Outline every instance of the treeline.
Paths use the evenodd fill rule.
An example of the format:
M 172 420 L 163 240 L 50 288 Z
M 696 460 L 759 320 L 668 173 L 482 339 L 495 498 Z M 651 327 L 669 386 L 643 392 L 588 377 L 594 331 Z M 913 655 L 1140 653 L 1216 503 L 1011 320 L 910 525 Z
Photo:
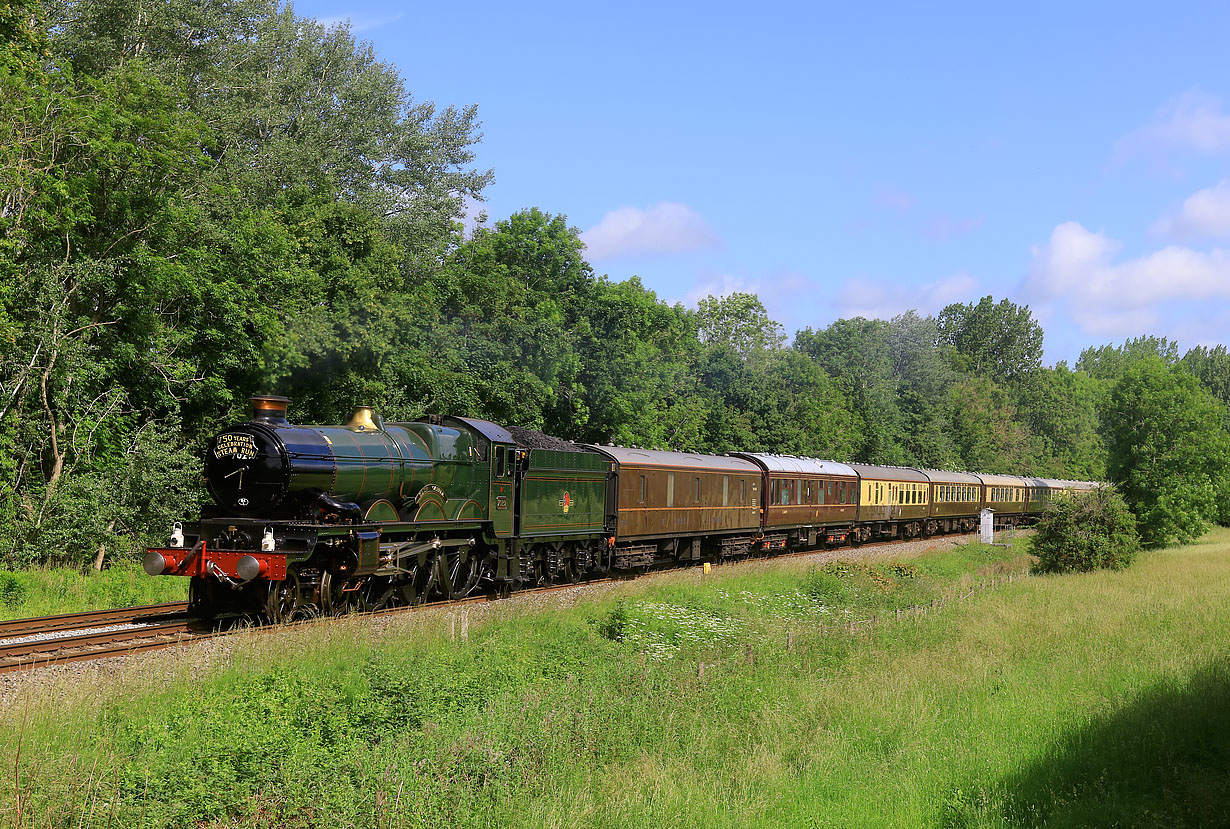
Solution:
M 210 434 L 245 415 L 248 395 L 274 391 L 292 397 L 294 421 L 339 422 L 357 402 L 372 403 L 390 420 L 441 412 L 479 416 L 583 441 L 711 451 L 750 449 L 872 462 L 1119 481 L 1151 541 L 1166 541 L 1230 516 L 1230 451 L 1226 438 L 1230 361 L 1224 347 L 1178 355 L 1174 343 L 1148 338 L 1086 351 L 1074 368 L 1041 366 L 1043 333 L 1028 309 L 1004 300 L 952 305 L 934 318 L 909 313 L 889 321 L 852 319 L 798 332 L 792 342 L 752 294 L 702 300 L 696 310 L 664 303 L 634 278 L 620 283 L 594 273 L 565 217 L 531 209 L 464 232 L 466 202 L 480 201 L 493 172 L 476 167 L 477 111 L 413 100 L 398 73 L 342 26 L 323 27 L 276 0 L 171 0 L 152 9 L 130 0 L 71 0 L 46 7 L 9 4 L 0 12 L 0 501 L 0 566 L 59 561 L 98 564 L 165 536 L 171 521 L 192 515 L 200 499 L 199 454 Z

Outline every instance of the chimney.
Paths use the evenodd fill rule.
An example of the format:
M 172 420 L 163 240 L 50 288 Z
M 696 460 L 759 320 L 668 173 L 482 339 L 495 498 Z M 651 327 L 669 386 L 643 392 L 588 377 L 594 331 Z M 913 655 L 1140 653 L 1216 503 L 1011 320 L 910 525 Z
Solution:
M 258 395 L 250 398 L 250 402 L 252 406 L 252 420 L 273 425 L 289 425 L 286 416 L 289 398 L 275 395 Z

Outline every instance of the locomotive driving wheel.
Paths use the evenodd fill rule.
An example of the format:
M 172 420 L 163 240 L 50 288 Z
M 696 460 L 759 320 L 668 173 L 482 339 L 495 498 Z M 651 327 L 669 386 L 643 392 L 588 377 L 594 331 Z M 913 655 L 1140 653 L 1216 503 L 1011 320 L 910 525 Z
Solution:
M 351 593 L 352 599 L 352 608 L 360 612 L 371 612 L 391 605 L 395 594 L 395 585 L 390 578 L 371 576 L 363 584 Z
M 291 621 L 304 606 L 304 600 L 302 586 L 298 573 L 293 570 L 288 570 L 286 577 L 281 580 L 268 582 L 267 595 L 265 605 L 265 614 L 270 622 L 277 623 Z
M 473 593 L 479 581 L 479 562 L 480 556 L 472 552 L 465 554 L 459 551 L 450 551 L 444 554 L 444 561 L 452 588 L 450 598 L 457 599 L 466 597 Z

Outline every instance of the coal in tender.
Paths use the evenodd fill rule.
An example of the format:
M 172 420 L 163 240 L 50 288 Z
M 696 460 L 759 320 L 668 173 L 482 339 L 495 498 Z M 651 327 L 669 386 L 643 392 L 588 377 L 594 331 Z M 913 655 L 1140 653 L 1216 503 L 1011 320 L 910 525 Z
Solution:
M 535 430 L 517 426 L 510 426 L 506 428 L 520 447 L 532 449 L 543 449 L 564 452 L 580 453 L 587 450 L 569 441 L 547 435 Z

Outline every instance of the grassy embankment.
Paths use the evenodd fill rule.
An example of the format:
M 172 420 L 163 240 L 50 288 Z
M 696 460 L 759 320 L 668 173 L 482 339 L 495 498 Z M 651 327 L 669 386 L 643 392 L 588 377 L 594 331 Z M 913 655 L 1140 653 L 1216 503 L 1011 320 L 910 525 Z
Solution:
M 867 634 L 823 633 L 825 624 L 925 602 L 1008 556 L 969 547 L 894 566 L 834 566 L 811 572 L 791 562 L 636 582 L 571 608 L 506 605 L 470 627 L 468 641 L 451 641 L 456 618 L 436 611 L 395 619 L 380 640 L 354 621 L 269 635 L 244 634 L 208 664 L 184 652 L 133 664 L 108 679 L 55 678 L 15 697 L 0 728 L 1 789 L 10 805 L 0 821 L 15 822 L 13 770 L 19 773 L 24 825 L 203 826 L 708 826 L 1213 825 L 1230 820 L 1230 532 L 1219 531 L 1195 546 L 1143 555 L 1128 572 L 1030 579 L 956 601 L 925 617 L 890 622 Z
M 99 573 L 66 568 L 45 568 L 17 571 L 0 570 L 0 619 L 12 619 L 187 600 L 187 580 L 182 578 L 154 578 L 145 573 L 139 562 L 125 562 L 108 568 Z

